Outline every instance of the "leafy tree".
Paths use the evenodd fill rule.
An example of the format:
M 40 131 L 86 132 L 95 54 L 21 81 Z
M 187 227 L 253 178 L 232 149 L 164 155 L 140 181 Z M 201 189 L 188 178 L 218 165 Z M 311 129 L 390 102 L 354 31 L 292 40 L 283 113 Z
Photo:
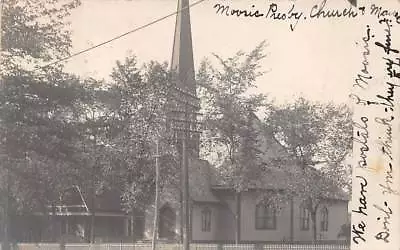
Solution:
M 91 211 L 91 224 L 89 241 L 94 243 L 95 227 L 95 209 L 97 206 L 97 196 L 101 194 L 105 189 L 109 189 L 109 179 L 112 174 L 111 169 L 112 162 L 110 158 L 113 152 L 108 143 L 108 135 L 110 128 L 110 121 L 112 113 L 107 104 L 104 100 L 108 93 L 103 88 L 103 82 L 92 79 L 88 79 L 81 85 L 84 89 L 84 100 L 80 102 L 74 114 L 75 118 L 75 131 L 78 136 L 74 142 L 75 150 L 74 158 L 80 162 L 76 164 L 77 173 L 75 185 L 78 185 L 87 196 Z
M 304 202 L 311 216 L 314 240 L 317 240 L 316 223 L 316 214 L 320 203 L 333 198 L 341 198 L 337 195 L 343 192 L 342 188 L 346 186 L 349 179 L 349 166 L 345 164 L 346 157 L 348 157 L 351 150 L 352 130 L 351 113 L 347 106 L 330 104 L 313 103 L 303 98 L 299 98 L 293 103 L 280 106 L 270 106 L 265 120 L 265 129 L 268 135 L 272 136 L 277 144 L 283 149 L 283 153 L 278 155 L 272 159 L 273 163 L 282 167 L 292 177 L 288 189 L 288 194 L 297 196 Z
M 255 80 L 264 73 L 259 71 L 259 63 L 264 57 L 263 50 L 265 43 L 263 42 L 248 54 L 240 51 L 233 57 L 226 59 L 214 55 L 218 62 L 220 67 L 213 67 L 210 62 L 205 59 L 202 63 L 198 75 L 198 81 L 201 86 L 199 91 L 202 102 L 203 121 L 205 129 L 202 140 L 202 148 L 204 156 L 208 158 L 217 165 L 222 172 L 225 184 L 231 187 L 235 190 L 236 203 L 235 214 L 237 230 L 236 231 L 236 243 L 239 239 L 238 230 L 239 220 L 238 207 L 240 203 L 240 194 L 248 188 L 248 183 L 257 176 L 259 175 L 262 168 L 261 153 L 258 148 L 258 138 L 257 129 L 254 125 L 254 121 L 257 119 L 254 114 L 262 107 L 265 100 L 265 95 L 250 95 L 249 90 L 255 87 Z
M 17 73 L 23 66 L 21 62 L 32 64 L 34 65 L 38 63 L 47 62 L 67 56 L 71 47 L 70 31 L 67 27 L 66 17 L 70 15 L 72 9 L 76 8 L 80 4 L 80 0 L 46 0 L 42 1 L 34 0 L 10 0 L 3 3 L 2 18 L 2 46 L 3 56 L 2 60 L 3 74 L 8 74 Z
M 8 220 L 8 211 L 18 211 L 18 205 L 26 205 L 25 208 L 41 206 L 48 201 L 54 201 L 57 191 L 63 182 L 58 178 L 52 178 L 57 175 L 61 177 L 65 169 L 63 161 L 70 152 L 71 146 L 66 139 L 71 136 L 71 125 L 61 118 L 69 113 L 73 108 L 78 87 L 77 79 L 61 72 L 61 66 L 47 68 L 41 71 L 32 71 L 32 66 L 68 55 L 71 44 L 69 37 L 69 32 L 65 25 L 65 18 L 69 15 L 71 10 L 80 4 L 75 0 L 48 0 L 44 1 L 28 0 L 10 0 L 4 1 L 2 15 L 2 54 L 1 67 L 2 81 L 0 107 L 1 111 L 0 126 L 3 139 L 0 146 L 2 162 L 1 171 L 7 179 L 8 187 L 1 187 L 7 194 L 4 201 L 4 219 Z M 9 244 L 4 240 L 5 248 Z M 5 227 L 4 232 L 10 231 Z
M 2 112 L 1 121 L 1 132 L 3 140 L 1 146 L 2 155 L 5 159 L 2 163 L 2 169 L 9 172 L 14 178 L 11 199 L 16 202 L 9 203 L 17 210 L 26 210 L 27 207 L 44 209 L 45 205 L 55 203 L 59 196 L 59 192 L 72 180 L 73 167 L 69 168 L 68 165 L 74 166 L 73 158 L 69 158 L 74 152 L 73 139 L 76 135 L 74 128 L 74 123 L 67 118 L 75 108 L 76 101 L 79 96 L 79 86 L 77 80 L 66 78 L 51 82 L 37 81 L 28 76 L 26 77 L 5 77 L 1 93 L 0 108 Z M 51 84 L 59 84 L 58 87 Z M 30 193 L 23 190 L 30 190 Z
M 155 193 L 155 166 L 156 140 L 160 144 L 161 188 L 171 186 L 176 187 L 180 181 L 176 148 L 171 141 L 172 133 L 166 129 L 166 122 L 167 102 L 171 83 L 171 79 L 167 64 L 161 64 L 153 61 L 139 67 L 135 56 L 128 56 L 123 63 L 118 60 L 111 74 L 112 80 L 107 90 L 109 97 L 107 102 L 112 113 L 108 138 L 108 142 L 114 153 L 112 172 L 115 179 L 114 186 L 121 190 L 124 207 L 125 211 L 133 213 L 141 212 L 153 202 L 151 198 Z

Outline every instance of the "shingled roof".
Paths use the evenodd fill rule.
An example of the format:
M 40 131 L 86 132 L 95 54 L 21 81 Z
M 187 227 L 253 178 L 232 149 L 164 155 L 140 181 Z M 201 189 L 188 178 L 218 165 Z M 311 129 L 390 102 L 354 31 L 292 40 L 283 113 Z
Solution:
M 217 203 L 221 200 L 215 195 L 215 191 L 223 189 L 226 191 L 233 188 L 220 180 L 224 180 L 216 168 L 207 161 L 198 159 L 189 159 L 189 191 L 190 199 L 195 202 L 208 202 Z M 293 183 L 293 178 L 297 178 L 295 173 L 291 173 L 284 169 L 277 167 L 267 167 L 263 178 L 259 181 L 249 181 L 247 189 L 284 190 L 288 188 L 291 183 Z M 56 205 L 67 208 L 69 212 L 75 212 L 90 213 L 93 208 L 92 201 L 87 193 L 83 192 L 77 186 L 66 190 L 61 203 Z M 106 190 L 96 197 L 96 212 L 102 212 L 123 213 L 121 203 L 120 192 L 116 190 Z M 323 198 L 348 201 L 350 196 L 338 187 L 331 185 L 334 191 L 329 193 L 330 194 Z M 318 169 L 315 173 L 322 178 L 325 178 Z
M 286 190 L 294 188 L 293 183 L 296 183 L 297 179 L 301 177 L 301 170 L 299 170 L 294 165 L 292 169 L 288 168 L 266 167 L 265 171 L 262 177 L 258 180 L 249 180 L 246 186 L 246 190 Z M 330 180 L 320 171 L 316 169 L 313 169 L 315 175 L 321 178 L 320 183 L 324 183 L 325 187 L 324 189 L 330 191 L 325 194 L 321 198 L 327 199 L 348 201 L 351 197 L 345 191 L 335 184 Z M 214 190 L 229 190 L 229 189 L 233 190 L 233 186 L 226 182 L 220 180 L 224 178 L 218 178 L 221 179 L 210 187 Z
M 288 162 L 286 163 L 276 163 L 275 159 L 277 155 L 282 156 L 287 154 L 274 138 L 271 131 L 266 130 L 257 116 L 252 112 L 253 124 L 254 128 L 261 131 L 262 135 L 258 137 L 260 150 L 263 154 L 261 157 L 265 167 L 264 174 L 262 178 L 258 180 L 250 180 L 247 184 L 247 189 L 284 190 L 290 188 L 291 184 L 295 183 L 300 176 L 302 175 L 301 170 L 296 164 Z M 312 168 L 312 172 L 317 176 L 322 179 L 321 182 L 331 190 L 322 198 L 329 199 L 348 201 L 350 197 L 346 192 L 332 182 L 319 170 Z M 223 176 L 218 176 L 217 169 L 210 165 L 210 172 L 216 175 L 212 178 L 214 181 L 211 186 L 212 189 L 233 189 L 230 185 L 225 183 Z M 280 166 L 279 164 L 284 164 L 284 166 Z
M 197 159 L 191 159 L 189 163 L 189 180 L 190 186 L 189 191 L 190 197 L 193 201 L 202 202 L 219 202 L 219 200 L 212 192 L 212 184 L 215 180 L 216 174 L 213 167 L 210 165 L 208 161 Z

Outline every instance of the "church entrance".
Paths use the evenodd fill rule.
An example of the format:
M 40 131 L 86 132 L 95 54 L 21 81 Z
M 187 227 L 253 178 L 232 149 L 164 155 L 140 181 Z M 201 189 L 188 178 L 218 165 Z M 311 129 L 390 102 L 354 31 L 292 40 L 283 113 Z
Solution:
M 166 239 L 171 240 L 175 239 L 176 218 L 176 215 L 174 210 L 167 204 L 160 209 L 159 217 L 160 215 L 159 222 L 159 229 L 158 227 L 159 234 L 159 238 L 162 239 Z

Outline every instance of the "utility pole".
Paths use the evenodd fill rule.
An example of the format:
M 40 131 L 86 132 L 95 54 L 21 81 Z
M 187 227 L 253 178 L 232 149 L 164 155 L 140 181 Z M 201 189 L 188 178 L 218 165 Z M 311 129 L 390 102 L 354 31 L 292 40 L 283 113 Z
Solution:
M 8 250 L 10 249 L 9 238 L 9 206 L 10 184 L 10 176 L 8 168 L 6 167 L 5 169 L 6 192 L 5 202 L 3 212 L 3 232 L 2 249 L 4 250 Z M 3 26 L 2 19 L 4 0 L 0 0 L 0 63 L 3 59 L 2 52 L 3 50 L 1 40 L 2 42 L 2 36 Z M 3 77 L 2 79 L 2 75 L 0 72 L 0 84 L 4 84 L 2 83 Z
M 156 245 L 158 228 L 159 214 L 159 178 L 160 172 L 159 159 L 160 155 L 159 144 L 159 136 L 156 141 L 156 146 L 155 165 L 156 170 L 155 183 L 156 187 L 155 188 L 155 199 L 154 212 L 153 231 L 152 246 L 152 250 L 156 250 Z
M 189 171 L 188 167 L 189 163 L 188 152 L 189 132 L 190 126 L 188 121 L 185 125 L 184 134 L 182 144 L 183 170 L 182 168 L 183 174 L 183 204 L 184 220 L 183 222 L 184 228 L 183 240 L 184 250 L 189 250 L 190 246 L 189 244 L 190 227 L 189 223 L 190 219 L 189 208 Z M 185 119 L 187 122 L 188 116 L 188 114 L 186 109 L 185 111 Z
M 189 0 L 178 0 L 174 38 L 171 62 L 171 69 L 174 73 L 174 85 L 171 90 L 172 94 L 178 94 L 172 99 L 174 117 L 172 119 L 174 129 L 179 135 L 179 145 L 181 150 L 182 164 L 182 173 L 181 177 L 182 191 L 182 231 L 184 250 L 189 250 L 190 234 L 189 177 L 189 155 L 198 157 L 198 154 L 192 154 L 198 152 L 196 144 L 196 150 L 189 151 L 193 143 L 191 136 L 192 133 L 198 133 L 197 128 L 196 116 L 199 109 L 199 100 L 196 95 L 195 73 L 194 66 L 192 40 L 190 16 L 190 7 Z
M 5 169 L 6 173 L 6 179 L 5 177 L 6 185 L 6 194 L 4 207 L 3 212 L 3 234 L 4 234 L 2 243 L 2 250 L 8 250 L 10 249 L 9 238 L 9 204 L 10 184 L 10 177 L 8 168 Z
M 182 218 L 183 232 L 183 250 L 190 250 L 190 209 L 189 200 L 190 196 L 189 189 L 189 160 L 190 150 L 191 134 L 196 133 L 202 133 L 197 129 L 198 123 L 196 117 L 200 115 L 197 111 L 199 110 L 199 99 L 193 94 L 178 87 L 171 87 L 174 89 L 170 92 L 178 95 L 172 97 L 173 109 L 171 112 L 173 115 L 170 119 L 173 124 L 173 130 L 179 135 L 178 138 L 182 143 L 182 185 L 182 199 L 183 213 Z
M 91 204 L 92 202 L 91 211 L 91 222 L 90 239 L 90 243 L 93 244 L 95 243 L 96 234 L 95 233 L 96 224 L 95 226 L 96 218 L 96 189 L 96 179 L 97 162 L 98 164 L 97 157 L 97 153 L 98 155 L 97 148 L 97 140 L 96 131 L 93 135 L 93 142 L 92 147 L 93 145 L 95 153 L 94 156 L 94 162 L 92 163 L 91 170 Z M 94 121 L 94 113 L 92 113 L 92 117 Z

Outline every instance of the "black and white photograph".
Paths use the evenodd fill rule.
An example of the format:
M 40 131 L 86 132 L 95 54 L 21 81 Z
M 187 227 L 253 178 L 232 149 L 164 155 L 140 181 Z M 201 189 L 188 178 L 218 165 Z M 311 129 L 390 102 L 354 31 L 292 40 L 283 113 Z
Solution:
M 398 250 L 400 225 L 399 116 L 400 90 L 400 1 L 323 0 L 0 0 L 1 53 L 0 86 L 0 250 L 161 250 Z

